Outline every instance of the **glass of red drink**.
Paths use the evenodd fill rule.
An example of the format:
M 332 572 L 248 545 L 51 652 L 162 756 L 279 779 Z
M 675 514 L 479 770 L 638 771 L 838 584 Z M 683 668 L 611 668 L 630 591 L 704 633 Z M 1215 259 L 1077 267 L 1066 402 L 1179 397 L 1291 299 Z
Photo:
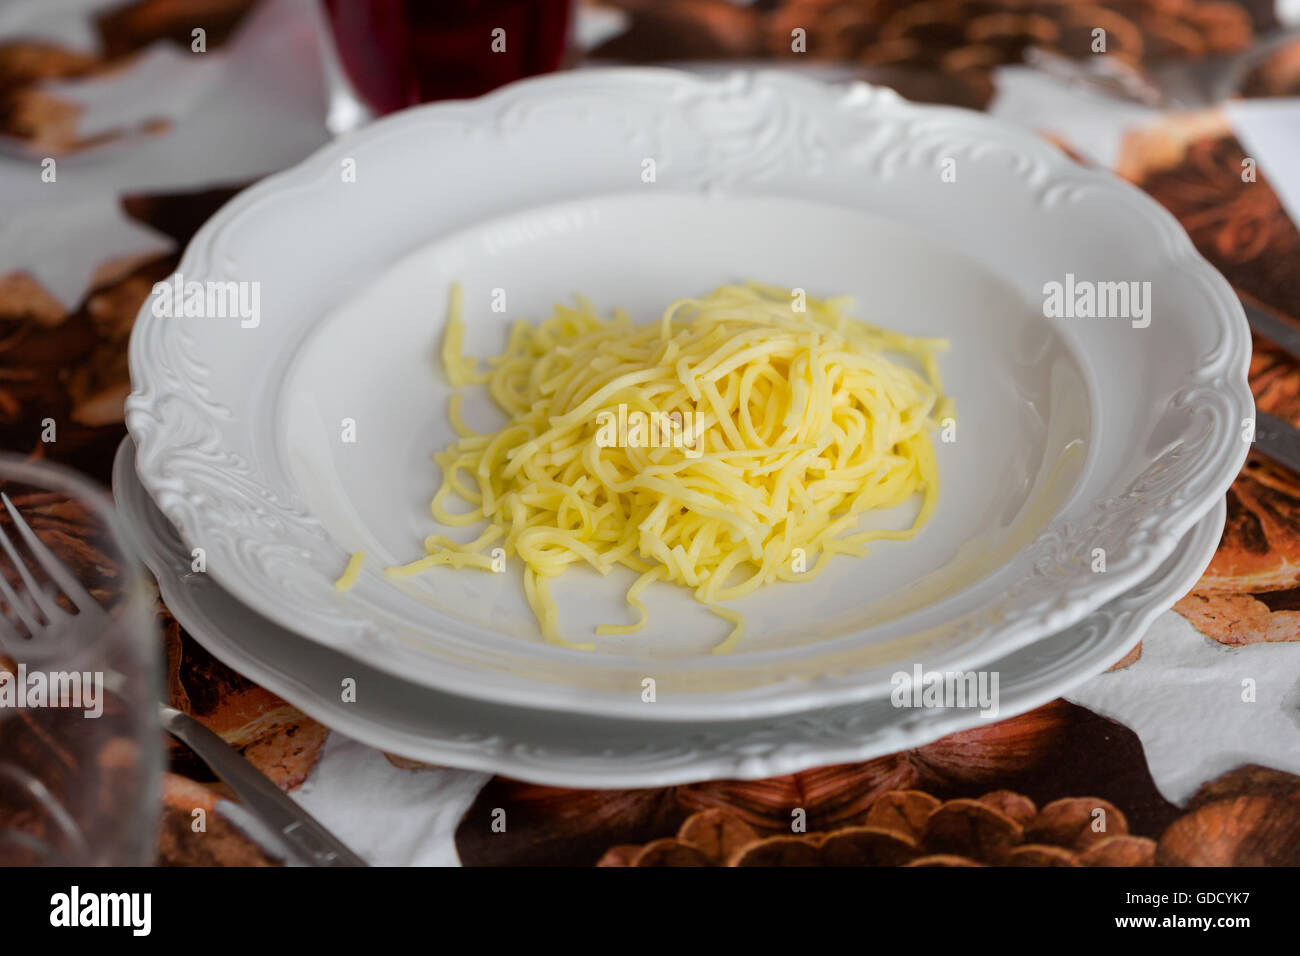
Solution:
M 474 97 L 517 79 L 558 69 L 564 59 L 570 27 L 573 0 L 330 0 L 323 0 L 326 19 L 331 29 L 342 69 L 360 97 L 379 115 L 431 100 Z

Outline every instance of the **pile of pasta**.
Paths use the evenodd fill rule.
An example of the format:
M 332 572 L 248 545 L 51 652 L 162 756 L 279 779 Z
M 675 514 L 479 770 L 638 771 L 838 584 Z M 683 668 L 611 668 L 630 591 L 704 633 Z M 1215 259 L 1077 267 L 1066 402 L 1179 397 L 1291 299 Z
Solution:
M 481 365 L 464 355 L 460 287 L 454 286 L 442 350 L 445 372 L 456 389 L 448 413 L 459 439 L 435 456 L 443 477 L 432 503 L 432 515 L 445 526 L 487 525 L 469 544 L 436 533 L 425 540 L 426 557 L 388 572 L 402 577 L 440 565 L 494 569 L 493 551 L 522 562 L 527 599 L 548 642 L 588 649 L 563 637 L 549 583 L 574 563 L 584 563 L 603 575 L 620 565 L 639 573 L 626 596 L 636 620 L 599 626 L 597 634 L 626 634 L 643 628 L 649 616 L 641 595 L 655 581 L 692 588 L 695 598 L 733 626 L 714 653 L 731 651 L 744 634 L 744 617 L 721 605 L 774 581 L 802 581 L 817 575 L 835 555 L 863 555 L 873 539 L 909 539 L 926 523 L 936 503 L 938 478 L 930 432 L 950 410 L 941 390 L 936 354 L 946 343 L 888 332 L 849 317 L 847 298 L 817 300 L 798 291 L 751 283 L 721 287 L 702 297 L 674 300 L 656 323 L 637 325 L 620 309 L 605 319 L 583 298 L 536 325 L 517 320 L 502 354 Z M 480 435 L 466 426 L 461 412 L 462 388 L 483 384 L 509 421 L 495 432 Z M 895 507 L 918 493 L 923 497 L 913 525 L 905 530 L 853 530 L 864 511 Z M 631 429 L 627 421 L 656 427 Z

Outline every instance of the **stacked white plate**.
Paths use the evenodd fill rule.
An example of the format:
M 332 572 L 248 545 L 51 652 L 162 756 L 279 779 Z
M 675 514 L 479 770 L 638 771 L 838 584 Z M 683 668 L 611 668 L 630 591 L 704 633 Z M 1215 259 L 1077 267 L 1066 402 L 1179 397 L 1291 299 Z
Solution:
M 177 317 L 147 301 L 133 331 L 127 423 L 134 441 L 119 456 L 114 487 L 174 613 L 215 655 L 335 728 L 394 753 L 556 784 L 626 786 L 765 775 L 896 751 L 987 720 L 977 708 L 896 708 L 889 696 L 898 672 L 998 672 L 1000 718 L 1048 701 L 1115 662 L 1200 575 L 1223 527 L 1222 496 L 1245 458 L 1253 405 L 1245 379 L 1251 338 L 1235 296 L 1168 214 L 1132 186 L 1072 163 L 1049 144 L 976 113 L 906 104 L 887 91 L 760 72 L 708 79 L 660 69 L 577 72 L 518 84 L 479 100 L 413 109 L 372 125 L 238 196 L 198 233 L 181 263 L 179 283 L 257 283 L 258 313 Z M 775 585 L 735 603 L 749 626 L 734 654 L 709 654 L 727 627 L 679 588 L 647 591 L 651 622 L 641 634 L 598 639 L 594 653 L 546 645 L 523 598 L 518 567 L 500 575 L 441 568 L 397 586 L 381 569 L 420 556 L 438 477 L 430 455 L 454 439 L 445 414 L 450 390 L 434 363 L 452 281 L 466 289 L 467 352 L 495 355 L 514 317 L 539 318 L 576 293 L 650 321 L 673 299 L 749 277 L 822 295 L 853 294 L 860 318 L 907 333 L 949 338 L 942 373 L 958 408 L 955 441 L 937 443 L 942 494 L 932 520 L 915 540 L 878 543 L 865 559 L 839 559 L 812 582 Z M 555 586 L 565 631 L 585 638 L 595 623 L 624 620 L 627 579 L 570 571 Z M 1044 316 L 1048 284 L 1138 283 L 1128 309 L 1111 318 Z M 354 550 L 369 554 L 357 587 L 342 594 L 332 584 Z M 486 399 L 465 409 L 470 421 L 493 421 Z M 342 701 L 344 679 L 356 679 L 356 702 Z

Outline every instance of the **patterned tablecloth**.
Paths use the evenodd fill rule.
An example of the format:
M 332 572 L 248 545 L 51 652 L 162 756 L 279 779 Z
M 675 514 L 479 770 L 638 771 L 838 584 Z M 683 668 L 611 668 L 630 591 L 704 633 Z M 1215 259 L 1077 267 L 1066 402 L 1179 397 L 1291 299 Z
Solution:
M 1300 638 L 1300 477 L 1253 455 L 1228 494 L 1228 524 L 1216 556 L 1202 579 L 1126 658 L 1065 701 L 888 757 L 754 782 L 718 782 L 634 791 L 574 791 L 413 764 L 346 740 L 213 659 L 158 604 L 170 701 L 209 725 L 376 862 L 559 863 L 604 865 L 902 863 L 921 855 L 950 864 L 1003 861 L 1021 864 L 1300 864 Z M 1080 160 L 1110 167 L 1164 204 L 1241 294 L 1300 321 L 1299 150 L 1265 142 L 1279 123 L 1300 129 L 1300 112 L 1281 98 L 1300 95 L 1300 43 L 1283 47 L 1249 74 L 1242 99 L 1216 108 L 1181 113 L 1108 101 L 1017 65 L 1030 46 L 1087 59 L 1100 27 L 1111 51 L 1139 65 L 1243 50 L 1281 26 L 1272 2 L 1203 0 L 928 0 L 613 0 L 580 9 L 576 63 L 738 60 L 818 67 L 889 83 L 910 98 L 984 109 L 1034 128 Z M 107 483 L 128 389 L 126 343 L 139 305 L 200 224 L 245 184 L 323 143 L 318 87 L 295 98 L 293 73 L 316 68 L 299 27 L 313 28 L 309 9 L 282 0 L 137 0 L 125 3 L 87 1 L 86 13 L 29 35 L 0 17 L 0 131 L 74 164 L 79 151 L 119 134 L 85 128 L 84 108 L 68 90 L 120 79 L 122 68 L 206 29 L 212 51 L 273 37 L 290 70 L 266 76 L 287 116 L 225 151 L 205 149 L 182 169 L 145 158 L 113 182 L 41 193 L 29 188 L 16 159 L 0 158 L 0 446 L 68 464 Z M 229 795 L 187 751 L 175 746 L 166 778 L 158 860 L 175 864 L 274 863 L 218 813 L 205 834 L 190 831 L 191 810 Z M 1300 426 L 1300 366 L 1268 342 L 1256 339 L 1250 377 L 1259 407 Z M 1154 702 L 1129 726 L 1099 711 L 1125 694 Z M 183 106 L 134 135 L 168 140 L 184 131 Z M 1274 675 L 1265 701 L 1240 693 L 1242 668 Z M 58 422 L 57 443 L 41 440 L 48 419 Z M 1104 833 L 1091 827 L 1098 806 L 1108 811 Z M 791 49 L 798 29 L 806 35 L 806 52 Z M 228 71 L 204 82 L 234 87 Z

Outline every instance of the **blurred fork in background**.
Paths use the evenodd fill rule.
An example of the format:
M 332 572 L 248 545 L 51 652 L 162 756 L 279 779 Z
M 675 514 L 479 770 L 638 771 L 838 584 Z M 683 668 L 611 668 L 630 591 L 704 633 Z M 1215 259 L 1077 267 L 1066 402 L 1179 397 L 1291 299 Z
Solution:
M 79 636 L 111 633 L 115 626 L 114 620 L 68 568 L 35 533 L 6 493 L 0 490 L 0 500 L 19 541 L 0 526 L 0 552 L 7 558 L 17 580 L 0 573 L 0 598 L 4 598 L 0 622 L 0 649 L 14 661 L 72 659 L 81 643 Z M 256 837 L 273 840 L 273 848 L 286 860 L 320 866 L 365 866 L 359 858 L 219 736 L 189 716 L 165 704 L 158 704 L 158 717 L 164 729 L 191 748 L 243 801 L 243 807 L 259 825 Z M 0 762 L 0 780 L 7 779 L 45 812 L 48 821 L 57 829 L 77 857 L 94 857 L 91 841 L 62 802 L 31 770 Z M 111 667 L 95 672 L 100 686 L 119 698 L 128 699 L 128 678 Z M 15 843 L 36 849 L 38 837 L 10 828 Z M 51 849 L 46 855 L 55 860 L 67 855 Z
M 1287 27 L 1267 34 L 1242 51 L 1225 56 L 1139 67 L 1113 55 L 1099 54 L 1083 59 L 1069 57 L 1038 47 L 1027 48 L 1024 57 L 1026 64 L 1076 86 L 1109 96 L 1157 108 L 1197 109 L 1216 104 L 1239 92 L 1250 73 L 1284 46 L 1300 40 L 1300 27 Z
M 361 860 L 219 736 L 188 715 L 162 704 L 151 672 L 128 673 L 131 656 L 100 653 L 134 616 L 109 614 L 84 581 L 47 546 L 4 489 L 0 491 L 0 554 L 6 560 L 0 574 L 0 656 L 13 685 L 38 671 L 52 688 L 58 674 L 81 693 L 81 701 L 66 697 L 24 710 L 0 708 L 0 721 L 22 722 L 16 732 L 0 734 L 0 862 L 31 864 L 98 864 L 102 862 L 152 862 L 159 766 L 156 728 L 160 725 L 192 749 L 240 798 L 247 822 L 256 823 L 255 837 L 288 861 L 319 866 L 365 866 Z M 147 824 L 135 834 L 133 859 L 105 853 L 101 798 L 114 769 L 134 770 L 135 786 L 128 788 L 121 801 L 108 800 L 119 812 Z M 28 463 L 0 462 L 28 473 L 49 468 Z M 121 734 L 129 726 L 145 737 L 130 745 Z M 151 626 L 125 634 L 156 641 Z M 129 576 L 136 566 L 119 553 L 121 574 Z M 29 497 L 35 506 L 51 506 L 50 496 Z M 154 760 L 122 760 L 141 753 L 153 754 Z M 86 689 L 93 687 L 98 704 L 86 699 Z
M 0 491 L 7 506 L 0 508 L 0 823 L 0 863 L 24 865 L 141 865 L 154 861 L 163 757 L 153 703 L 159 690 L 159 640 L 147 591 L 117 532 L 112 504 L 97 486 L 71 470 L 0 453 Z M 50 700 L 37 691 L 55 680 Z M 42 561 L 56 550 L 61 558 Z M 19 506 L 26 516 L 14 521 Z

